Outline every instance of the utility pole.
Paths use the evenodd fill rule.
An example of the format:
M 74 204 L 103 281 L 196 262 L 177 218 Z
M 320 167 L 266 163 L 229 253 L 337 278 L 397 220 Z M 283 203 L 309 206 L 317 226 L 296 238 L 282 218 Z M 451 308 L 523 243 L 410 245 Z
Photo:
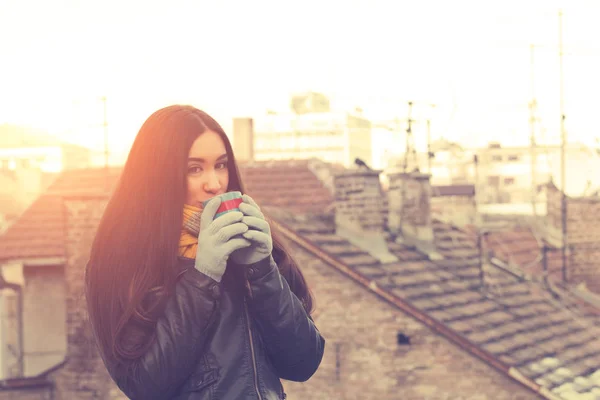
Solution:
M 405 142 L 405 154 L 403 158 L 402 167 L 403 173 L 409 172 L 409 157 L 411 157 L 414 164 L 413 171 L 420 171 L 419 160 L 417 149 L 413 133 L 413 124 L 419 121 L 412 118 L 412 110 L 415 103 L 412 101 L 408 101 L 408 115 L 406 119 L 400 120 L 396 117 L 393 122 L 395 126 L 399 126 L 400 121 L 405 122 L 406 120 L 407 124 Z M 431 173 L 431 163 L 433 156 L 433 152 L 431 152 L 431 115 L 426 119 L 427 137 L 427 145 L 429 173 Z M 426 104 L 433 109 L 437 106 L 434 104 Z
M 431 121 L 429 117 L 427 120 L 427 150 L 428 168 L 428 172 L 431 176 L 432 172 L 432 164 L 433 154 L 431 150 L 431 128 L 430 130 Z
M 406 208 L 406 188 L 408 177 L 408 158 L 413 146 L 411 146 L 411 141 L 413 140 L 412 131 L 412 108 L 413 104 L 411 100 L 408 103 L 408 112 L 406 136 L 405 147 L 405 153 L 403 165 L 403 171 L 401 191 L 401 202 L 400 231 L 403 232 Z
M 478 198 L 479 190 L 478 189 L 480 186 L 480 181 L 479 183 L 480 178 L 479 173 L 479 158 L 477 154 L 476 152 L 473 156 L 474 173 L 475 177 L 474 190 L 475 191 L 473 199 L 474 207 L 476 211 L 479 203 Z
M 403 165 L 403 173 L 407 173 L 408 167 L 408 159 L 409 155 L 412 151 L 411 141 L 413 140 L 412 131 L 412 105 L 413 105 L 412 101 L 408 101 L 408 116 L 407 120 L 408 124 L 406 132 L 405 151 L 405 155 Z
M 427 148 L 428 168 L 428 172 L 431 176 L 432 174 L 432 161 L 435 155 L 434 154 L 431 149 L 431 118 L 430 116 L 427 120 Z M 435 104 L 429 104 L 432 110 L 435 108 Z
M 564 99 L 563 61 L 563 53 L 562 10 L 559 10 L 558 16 L 559 20 L 559 71 L 560 93 L 560 119 L 561 141 L 561 175 L 562 197 L 561 207 L 562 223 L 562 277 L 564 282 L 567 282 L 567 226 L 567 207 L 566 184 L 566 158 L 565 154 L 567 141 L 565 126 Z
M 529 104 L 530 114 L 530 148 L 531 170 L 531 200 L 533 213 L 533 217 L 537 217 L 536 198 L 537 189 L 536 170 L 537 157 L 536 156 L 536 142 L 535 138 L 536 118 L 536 110 L 537 104 L 535 96 L 534 64 L 534 46 L 532 43 L 530 47 L 531 75 L 531 100 Z
M 549 282 L 548 261 L 548 247 L 545 242 L 542 246 L 542 257 L 543 277 L 543 281 L 546 288 L 550 287 L 549 286 Z
M 481 288 L 486 289 L 485 272 L 484 268 L 488 261 L 488 256 L 489 256 L 487 247 L 488 237 L 489 231 L 485 230 L 479 230 L 477 236 L 477 243 L 479 255 L 479 280 Z
M 108 170 L 109 164 L 109 158 L 110 154 L 108 132 L 107 103 L 107 96 L 100 96 L 102 97 L 97 97 L 85 99 L 74 99 L 73 101 L 74 113 L 79 113 L 81 110 L 75 110 L 75 107 L 87 107 L 91 105 L 93 109 L 93 115 L 96 115 L 97 107 L 99 101 L 102 102 L 103 108 L 103 118 L 102 122 L 97 121 L 89 124 L 77 125 L 77 127 L 73 126 L 73 130 L 80 129 L 94 129 L 94 133 L 101 127 L 103 128 L 104 144 L 104 161 L 105 169 Z M 94 145 L 94 154 L 98 156 L 99 152 Z M 96 133 L 93 134 L 95 137 Z

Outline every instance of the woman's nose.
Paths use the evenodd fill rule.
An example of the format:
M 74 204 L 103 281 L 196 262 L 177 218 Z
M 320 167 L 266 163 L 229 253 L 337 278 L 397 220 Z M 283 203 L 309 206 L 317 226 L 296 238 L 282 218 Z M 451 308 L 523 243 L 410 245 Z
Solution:
M 215 192 L 221 189 L 221 184 L 217 176 L 214 172 L 211 172 L 208 177 L 208 179 L 206 183 L 205 184 L 205 190 L 209 192 Z

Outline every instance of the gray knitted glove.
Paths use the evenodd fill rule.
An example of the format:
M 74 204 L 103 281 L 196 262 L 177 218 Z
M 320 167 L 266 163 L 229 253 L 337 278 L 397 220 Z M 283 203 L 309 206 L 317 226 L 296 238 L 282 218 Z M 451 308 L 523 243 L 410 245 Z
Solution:
M 248 231 L 248 226 L 241 222 L 244 216 L 241 212 L 233 211 L 214 219 L 215 214 L 221 203 L 221 199 L 216 197 L 207 204 L 202 213 L 200 219 L 200 225 L 198 239 L 198 247 L 195 262 L 195 266 L 197 270 L 217 281 L 220 282 L 226 268 L 227 260 L 233 251 L 249 247 L 251 243 L 249 240 L 242 237 L 234 237 L 240 235 Z
M 251 247 L 241 249 L 232 254 L 232 260 L 238 264 L 243 265 L 247 265 L 255 263 L 271 255 L 273 248 L 273 244 L 271 234 L 270 227 L 259 207 L 249 195 L 243 195 L 243 201 L 239 206 L 240 211 L 245 215 L 242 220 L 250 229 L 241 236 L 253 242 Z

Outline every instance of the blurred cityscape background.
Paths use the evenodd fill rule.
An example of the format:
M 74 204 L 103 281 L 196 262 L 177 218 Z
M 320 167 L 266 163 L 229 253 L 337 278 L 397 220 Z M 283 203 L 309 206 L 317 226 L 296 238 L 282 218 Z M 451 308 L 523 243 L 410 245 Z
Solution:
M 0 399 L 117 399 L 123 396 L 109 381 L 95 351 L 85 317 L 81 287 L 82 273 L 94 229 L 140 125 L 154 110 L 174 103 L 191 104 L 212 114 L 223 126 L 233 144 L 247 187 L 291 244 L 318 300 L 315 320 L 328 342 L 323 366 L 307 384 L 283 382 L 290 399 L 600 399 L 600 133 L 597 128 L 600 58 L 600 3 L 593 1 L 330 1 L 278 2 L 269 0 L 211 2 L 174 0 L 166 2 L 0 0 Z

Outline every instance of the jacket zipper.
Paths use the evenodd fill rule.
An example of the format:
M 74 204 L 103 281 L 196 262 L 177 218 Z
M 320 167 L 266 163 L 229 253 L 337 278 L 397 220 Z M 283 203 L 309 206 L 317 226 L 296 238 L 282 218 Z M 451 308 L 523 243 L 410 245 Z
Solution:
M 258 384 L 258 375 L 257 371 L 256 358 L 254 348 L 252 333 L 252 329 L 250 323 L 250 318 L 246 300 L 244 296 L 244 305 L 247 324 L 248 328 L 248 332 L 253 365 L 254 379 L 255 389 L 258 396 L 259 400 L 262 400 L 262 397 L 259 391 Z M 250 283 L 246 282 L 249 291 L 251 294 L 250 289 L 249 284 Z

